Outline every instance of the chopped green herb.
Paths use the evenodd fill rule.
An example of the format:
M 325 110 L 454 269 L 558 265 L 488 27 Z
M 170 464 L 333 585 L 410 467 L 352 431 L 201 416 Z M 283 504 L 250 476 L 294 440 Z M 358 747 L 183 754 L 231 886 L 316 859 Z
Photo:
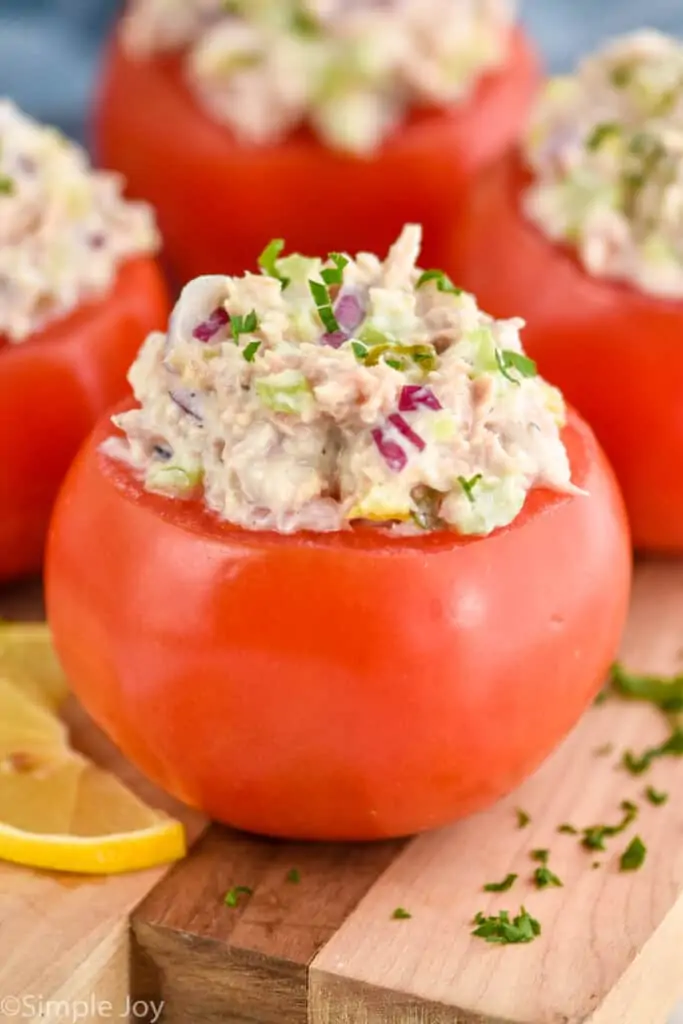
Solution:
M 402 371 L 405 365 L 399 360 L 390 357 L 386 357 L 384 361 L 389 366 L 394 369 L 398 371 Z
M 288 278 L 282 275 L 278 269 L 277 264 L 277 260 L 286 245 L 284 239 L 273 239 L 266 247 L 261 254 L 258 260 L 259 267 L 268 275 L 280 281 L 283 291 L 290 282 Z
M 636 755 L 631 751 L 626 751 L 623 757 L 623 763 L 629 772 L 635 775 L 641 774 L 648 770 L 654 759 L 665 756 L 683 756 L 683 731 L 676 729 L 664 743 L 658 747 L 648 748 L 640 755 Z
M 546 864 L 549 858 L 549 851 L 546 849 L 537 849 L 530 852 L 531 859 L 539 862 L 542 864 Z
M 636 836 L 622 854 L 620 860 L 620 871 L 630 871 L 639 869 L 645 861 L 647 849 L 639 836 Z
M 651 703 L 665 711 L 683 711 L 683 675 L 667 677 L 632 673 L 625 669 L 618 661 L 611 666 L 610 680 L 613 688 L 622 696 Z
M 596 748 L 594 752 L 596 756 L 601 757 L 607 756 L 611 754 L 614 750 L 614 744 L 608 742 Z
M 515 812 L 517 817 L 517 825 L 519 829 L 527 827 L 531 823 L 531 818 L 528 813 L 521 809 L 517 808 Z
M 329 255 L 328 259 L 336 265 L 332 268 L 327 268 L 322 270 L 320 275 L 327 286 L 343 284 L 343 274 L 344 268 L 348 265 L 349 261 L 347 257 L 337 253 L 333 253 Z
M 610 137 L 619 136 L 621 133 L 620 125 L 612 122 L 602 122 L 594 127 L 586 141 L 586 147 L 590 150 L 595 150 L 599 149 L 603 142 Z
M 243 353 L 243 358 L 248 362 L 253 362 L 256 354 L 261 345 L 261 341 L 255 341 L 250 343 L 244 348 Z
M 599 706 L 603 704 L 608 700 L 610 692 L 609 686 L 604 686 L 600 691 L 595 698 L 593 702 L 593 706 Z
M 475 499 L 473 495 L 474 486 L 482 479 L 482 474 L 480 473 L 468 479 L 461 476 L 457 478 L 468 500 L 472 504 L 474 504 Z
M 576 835 L 580 832 L 576 827 L 568 823 L 562 823 L 557 829 L 558 833 L 572 835 Z
M 541 927 L 539 922 L 529 915 L 523 905 L 518 913 L 511 922 L 508 911 L 500 911 L 498 915 L 485 917 L 482 912 L 477 913 L 473 922 L 477 927 L 471 932 L 473 936 L 481 938 L 490 943 L 505 944 L 529 943 L 541 934 Z
M 563 883 L 547 866 L 543 865 L 536 868 L 533 876 L 536 887 L 540 889 L 551 887 L 562 887 Z
M 245 316 L 235 315 L 231 316 L 231 328 L 234 341 L 237 343 L 241 335 L 246 334 L 250 334 L 257 330 L 259 325 L 257 313 L 253 310 Z
M 334 314 L 332 307 L 332 302 L 329 291 L 326 285 L 315 281 L 310 280 L 309 283 L 310 290 L 318 311 L 319 316 L 328 333 L 334 333 L 340 330 L 340 326 Z
M 509 373 L 509 369 L 514 369 L 523 377 L 532 377 L 537 375 L 537 367 L 535 362 L 530 358 L 512 350 L 502 350 L 496 349 L 495 356 L 496 362 L 500 371 L 505 378 L 514 383 L 519 385 L 520 381 Z
M 595 850 L 605 850 L 604 839 L 612 837 L 624 831 L 638 815 L 638 807 L 630 801 L 622 801 L 620 807 L 624 813 L 622 821 L 617 825 L 594 825 L 583 830 L 582 844 L 586 849 Z
M 287 874 L 286 881 L 291 884 L 300 884 L 301 878 L 300 871 L 296 868 L 291 868 Z
M 412 918 L 412 914 L 406 910 L 402 907 L 397 907 L 393 912 L 391 916 L 395 920 L 404 920 Z
M 435 282 L 437 289 L 441 292 L 450 294 L 459 295 L 463 293 L 463 289 L 455 286 L 447 274 L 441 270 L 434 269 L 423 272 L 417 282 L 418 289 L 431 281 Z
M 662 791 L 657 791 L 653 786 L 648 786 L 645 791 L 645 794 L 650 803 L 656 806 L 664 805 L 669 799 L 669 793 Z
M 253 891 L 250 887 L 244 886 L 237 886 L 230 889 L 226 894 L 224 898 L 224 903 L 229 907 L 234 908 L 238 906 L 240 901 L 239 900 L 240 895 L 250 896 L 253 895 Z
M 0 195 L 13 195 L 15 191 L 15 183 L 12 178 L 4 174 L 0 174 Z
M 483 886 L 483 890 L 487 892 L 503 892 L 507 891 L 512 887 L 518 876 L 513 873 L 509 873 L 502 882 L 494 883 L 488 883 Z
M 351 341 L 351 347 L 353 352 L 357 359 L 364 360 L 367 356 L 369 351 L 366 345 L 361 342 L 357 341 Z

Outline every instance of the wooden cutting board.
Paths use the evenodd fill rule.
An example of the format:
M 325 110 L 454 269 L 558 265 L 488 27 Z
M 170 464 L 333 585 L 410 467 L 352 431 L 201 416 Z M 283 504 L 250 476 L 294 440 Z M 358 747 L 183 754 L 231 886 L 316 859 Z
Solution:
M 340 847 L 262 841 L 214 827 L 201 835 L 190 858 L 173 869 L 96 882 L 39 875 L 10 867 L 0 868 L 0 1022 L 34 1018 L 50 1024 L 68 1020 L 69 1000 L 89 1000 L 89 1021 L 101 1020 L 96 1001 L 109 1000 L 123 1014 L 137 1000 L 131 1019 L 154 1020 L 163 1001 L 163 1020 L 177 1024 L 629 1024 L 662 1024 L 683 988 L 683 759 L 661 759 L 646 776 L 634 777 L 618 766 L 623 749 L 640 750 L 666 737 L 662 716 L 648 707 L 612 699 L 590 711 L 556 754 L 520 790 L 491 810 L 452 827 L 405 842 Z M 683 666 L 683 564 L 641 563 L 622 655 L 630 668 L 669 673 Z M 495 947 L 470 936 L 475 912 L 518 911 L 521 903 L 542 923 L 541 938 L 529 945 Z M 617 822 L 624 798 L 638 802 L 641 814 L 633 829 L 609 841 L 607 854 L 587 853 L 574 835 L 557 834 L 557 825 Z M 151 799 L 163 800 L 128 767 L 75 706 L 69 711 L 77 743 L 103 763 L 114 766 Z M 552 866 L 564 887 L 538 891 L 531 885 L 531 849 L 550 848 Z M 645 866 L 635 874 L 618 871 L 619 856 L 636 831 L 649 847 Z M 38 593 L 22 591 L 0 599 L 0 614 L 40 614 Z M 2 999 L 38 996 L 43 998 L 43 1016 L 2 1012 Z M 520 876 L 511 892 L 483 893 L 482 883 L 501 880 L 510 871 Z M 647 784 L 671 793 L 667 805 L 655 808 L 642 798 Z M 250 888 L 235 907 L 225 906 L 224 895 L 236 885 Z M 194 836 L 202 833 L 203 821 L 183 811 Z M 517 828 L 516 807 L 532 818 L 527 828 Z M 393 919 L 395 908 L 403 907 L 412 917 Z

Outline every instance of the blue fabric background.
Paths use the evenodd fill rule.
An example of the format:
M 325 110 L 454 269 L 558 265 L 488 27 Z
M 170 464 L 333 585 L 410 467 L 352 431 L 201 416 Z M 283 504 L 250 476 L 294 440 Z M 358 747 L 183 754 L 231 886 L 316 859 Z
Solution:
M 85 130 L 85 112 L 96 68 L 99 48 L 107 28 L 120 6 L 119 0 L 0 0 L 0 94 L 9 94 L 24 108 L 45 120 L 58 124 L 71 134 L 82 138 Z M 683 1 L 677 0 L 522 0 L 523 16 L 540 43 L 550 67 L 557 71 L 569 67 L 579 53 L 594 46 L 603 37 L 648 24 L 683 36 Z

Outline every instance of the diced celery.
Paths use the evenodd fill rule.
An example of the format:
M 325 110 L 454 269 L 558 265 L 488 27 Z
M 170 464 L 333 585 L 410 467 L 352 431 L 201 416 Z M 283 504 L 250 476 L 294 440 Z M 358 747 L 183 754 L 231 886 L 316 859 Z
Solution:
M 256 380 L 256 391 L 263 404 L 274 411 L 279 413 L 301 415 L 311 410 L 314 402 L 312 391 L 308 382 L 300 371 L 287 370 Z

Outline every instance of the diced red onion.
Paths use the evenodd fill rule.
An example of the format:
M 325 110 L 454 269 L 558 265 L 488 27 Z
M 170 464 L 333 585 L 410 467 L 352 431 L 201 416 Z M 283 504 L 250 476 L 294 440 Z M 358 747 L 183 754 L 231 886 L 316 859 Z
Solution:
M 338 331 L 325 333 L 322 338 L 322 343 L 323 345 L 337 349 L 350 337 L 345 331 L 341 330 Z
M 441 410 L 442 406 L 437 397 L 431 388 L 420 385 L 405 385 L 402 389 L 399 400 L 399 411 L 406 412 L 416 411 L 420 406 L 435 410 Z
M 374 428 L 371 435 L 373 440 L 384 460 L 390 469 L 395 472 L 399 472 L 403 470 L 407 464 L 408 458 L 402 446 L 396 441 L 387 436 L 382 428 Z
M 398 413 L 388 416 L 388 421 L 408 440 L 421 452 L 426 446 L 424 441 L 410 426 L 404 418 Z
M 197 325 L 193 332 L 193 337 L 202 342 L 208 342 L 223 328 L 228 325 L 230 321 L 230 317 L 226 310 L 222 307 L 217 307 L 208 318 Z
M 200 422 L 204 421 L 201 409 L 201 404 L 199 396 L 197 392 L 187 389 L 173 389 L 169 393 L 172 400 L 185 412 Z
M 322 343 L 329 347 L 338 348 L 351 337 L 356 329 L 362 322 L 365 316 L 365 311 L 360 299 L 356 293 L 348 291 L 341 293 L 334 307 L 334 314 L 340 328 L 338 331 L 325 333 L 322 338 Z

